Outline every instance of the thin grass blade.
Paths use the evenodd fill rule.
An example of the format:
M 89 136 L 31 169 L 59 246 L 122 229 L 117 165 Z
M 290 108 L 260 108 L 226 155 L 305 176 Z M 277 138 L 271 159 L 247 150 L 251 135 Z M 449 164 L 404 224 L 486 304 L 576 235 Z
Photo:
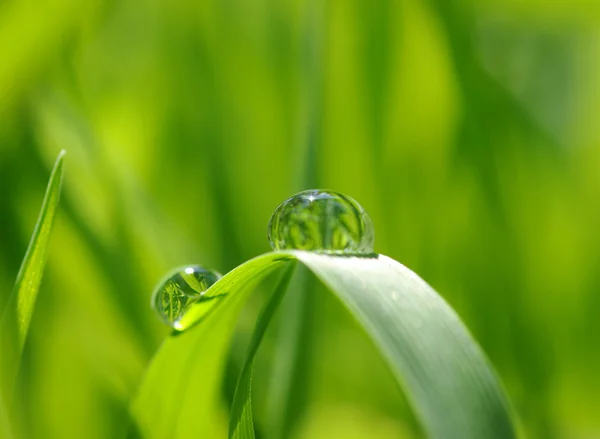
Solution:
M 266 439 L 282 438 L 288 432 L 294 429 L 297 421 L 302 418 L 308 404 L 309 390 L 305 384 L 308 378 L 311 356 L 309 343 L 313 336 L 311 324 L 314 317 L 314 303 L 312 299 L 315 293 L 314 288 L 316 280 L 310 271 L 305 266 L 301 265 L 295 269 L 288 291 L 281 304 L 281 318 L 278 325 L 276 343 L 273 356 L 268 386 L 267 409 L 269 416 L 266 420 L 264 435 Z
M 59 154 L 54 166 L 48 185 L 40 213 L 30 242 L 25 256 L 17 276 L 13 290 L 0 321 L 0 349 L 2 353 L 2 358 L 0 362 L 0 385 L 6 404 L 10 404 L 14 382 L 19 366 L 20 360 L 41 281 L 49 244 L 51 232 L 58 207 L 62 182 L 64 150 Z
M 149 439 L 184 439 L 194 437 L 225 437 L 227 433 L 225 413 L 220 403 L 221 387 L 229 344 L 237 319 L 246 299 L 261 281 L 276 270 L 294 261 L 293 257 L 270 254 L 254 259 L 231 271 L 205 292 L 205 297 L 226 295 L 217 307 L 206 317 L 203 307 L 193 307 L 179 322 L 184 332 L 176 332 L 167 338 L 151 362 L 131 407 L 132 416 L 142 437 Z
M 290 282 L 295 264 L 291 264 L 284 273 L 277 287 L 272 296 L 268 301 L 258 318 L 253 336 L 237 384 L 231 411 L 229 429 L 229 439 L 254 439 L 255 437 L 252 410 L 251 393 L 252 377 L 255 357 L 269 324 L 283 297 Z

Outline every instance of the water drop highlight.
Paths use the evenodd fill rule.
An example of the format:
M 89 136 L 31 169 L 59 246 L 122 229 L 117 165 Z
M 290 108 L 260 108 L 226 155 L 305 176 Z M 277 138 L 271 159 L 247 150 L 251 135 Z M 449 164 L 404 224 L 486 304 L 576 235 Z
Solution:
M 213 302 L 214 297 L 205 297 L 205 292 L 216 282 L 222 277 L 218 272 L 209 270 L 197 265 L 190 265 L 192 266 L 181 267 L 171 272 L 156 288 L 152 297 L 152 307 L 163 322 L 168 325 L 176 329 L 182 329 L 177 325 L 181 319 L 193 305 L 208 301 Z M 211 303 L 211 308 L 216 303 Z
M 278 206 L 272 215 L 268 227 L 268 236 L 271 246 L 275 250 L 294 249 L 330 253 L 354 254 L 358 253 L 365 254 L 373 253 L 374 231 L 371 219 L 359 203 L 351 197 L 337 192 L 322 190 L 308 190 L 296 194 Z

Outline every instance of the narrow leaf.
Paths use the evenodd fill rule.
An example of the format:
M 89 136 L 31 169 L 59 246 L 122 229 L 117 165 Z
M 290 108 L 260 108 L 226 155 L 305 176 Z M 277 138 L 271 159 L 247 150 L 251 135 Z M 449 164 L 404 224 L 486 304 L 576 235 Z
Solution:
M 0 363 L 0 388 L 3 392 L 5 403 L 10 404 L 14 382 L 18 369 L 23 348 L 28 330 L 44 268 L 50 236 L 59 202 L 63 171 L 63 158 L 66 151 L 62 150 L 58 156 L 48 184 L 41 210 L 29 245 L 16 279 L 15 285 L 0 321 L 0 349 L 2 356 Z
M 331 290 L 358 320 L 388 363 L 407 396 L 428 437 L 436 439 L 511 439 L 516 437 L 511 411 L 500 384 L 486 358 L 456 314 L 438 294 L 412 271 L 385 256 L 359 257 L 334 256 L 297 251 L 268 253 L 243 264 L 225 276 L 207 291 L 208 295 L 228 293 L 228 297 L 210 316 L 180 335 L 169 337 L 151 365 L 134 405 L 134 413 L 147 437 L 220 437 L 207 428 L 209 419 L 218 419 L 221 414 L 219 403 L 219 381 L 227 344 L 243 300 L 260 280 L 287 258 L 296 258 L 317 275 Z M 191 327 L 202 314 L 202 308 L 192 308 L 182 322 L 183 326 Z
M 305 252 L 294 252 L 295 256 L 322 280 L 358 320 L 386 360 L 406 394 L 429 437 L 443 439 L 508 439 L 516 437 L 510 409 L 500 384 L 486 358 L 454 311 L 430 286 L 405 266 L 383 255 L 371 258 L 359 257 L 335 257 Z
M 251 392 L 252 376 L 255 358 L 265 333 L 270 322 L 282 299 L 291 279 L 295 265 L 290 265 L 283 275 L 276 289 L 264 308 L 258 318 L 253 336 L 238 381 L 231 410 L 229 429 L 229 439 L 255 439 L 252 411 Z
M 301 265 L 296 268 L 287 293 L 281 304 L 281 317 L 278 322 L 276 342 L 273 348 L 274 352 L 271 364 L 270 379 L 268 385 L 267 408 L 268 417 L 265 421 L 265 428 L 264 437 L 269 438 L 281 438 L 286 436 L 286 432 L 292 431 L 297 423 L 303 416 L 308 405 L 309 393 L 306 383 L 310 373 L 311 350 L 310 341 L 314 339 L 312 322 L 315 311 L 313 297 L 317 292 L 314 287 L 317 281 L 306 266 Z
M 175 333 L 167 338 L 152 361 L 130 408 L 138 430 L 144 438 L 161 438 L 182 439 L 193 437 L 217 438 L 226 436 L 225 414 L 220 404 L 221 386 L 230 339 L 238 316 L 248 296 L 262 280 L 275 270 L 293 261 L 293 257 L 270 254 L 249 261 L 227 274 L 204 293 L 206 298 L 223 294 L 227 295 L 207 317 L 203 307 L 199 306 L 191 309 L 179 322 L 184 331 Z

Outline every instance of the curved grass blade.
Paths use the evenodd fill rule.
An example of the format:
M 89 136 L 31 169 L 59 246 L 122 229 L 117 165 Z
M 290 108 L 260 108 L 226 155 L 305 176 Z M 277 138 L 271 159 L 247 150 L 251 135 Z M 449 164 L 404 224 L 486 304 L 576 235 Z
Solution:
M 517 437 L 511 411 L 500 384 L 484 355 L 456 314 L 438 294 L 412 271 L 385 256 L 359 257 L 334 256 L 298 251 L 268 253 L 238 267 L 206 291 L 208 295 L 228 293 L 228 299 L 199 324 L 180 335 L 169 337 L 151 364 L 134 405 L 134 413 L 146 437 L 219 437 L 198 419 L 218 419 L 220 412 L 217 402 L 223 361 L 228 341 L 243 300 L 255 285 L 286 258 L 296 258 L 312 271 L 326 284 L 362 325 L 384 357 L 406 394 L 429 437 L 436 439 L 511 439 Z M 203 313 L 202 309 L 193 307 L 181 322 L 184 327 L 191 327 Z M 211 335 L 219 340 L 209 350 L 199 341 Z M 232 419 L 232 423 L 248 421 Z
M 50 236 L 59 202 L 63 171 L 63 158 L 65 154 L 64 149 L 59 154 L 52 171 L 40 213 L 30 242 L 25 256 L 17 276 L 13 291 L 9 299 L 0 321 L 0 349 L 2 356 L 0 363 L 0 388 L 3 392 L 5 403 L 10 404 L 14 382 L 18 369 L 23 348 L 28 330 L 44 268 Z
M 253 336 L 238 381 L 231 410 L 229 429 L 229 439 L 254 439 L 255 435 L 253 421 L 251 401 L 251 389 L 254 361 L 264 335 L 271 320 L 280 303 L 292 277 L 294 265 L 288 266 L 272 296 L 268 301 L 258 318 Z
M 378 348 L 402 387 L 429 437 L 438 439 L 509 439 L 517 437 L 511 409 L 501 386 L 486 357 L 451 307 L 424 281 L 413 272 L 394 260 L 382 255 L 370 258 L 360 257 L 335 257 L 319 254 L 295 251 L 294 255 L 314 273 L 332 291 L 357 319 Z
M 209 315 L 205 315 L 205 309 L 201 306 L 192 307 L 179 323 L 185 331 L 175 332 L 167 338 L 151 362 L 131 407 L 132 417 L 137 424 L 137 429 L 144 438 L 161 438 L 181 439 L 193 437 L 217 438 L 226 436 L 224 411 L 220 404 L 221 386 L 230 339 L 239 313 L 249 294 L 261 281 L 274 271 L 294 261 L 293 257 L 269 254 L 249 261 L 228 273 L 204 293 L 206 297 L 227 295 Z

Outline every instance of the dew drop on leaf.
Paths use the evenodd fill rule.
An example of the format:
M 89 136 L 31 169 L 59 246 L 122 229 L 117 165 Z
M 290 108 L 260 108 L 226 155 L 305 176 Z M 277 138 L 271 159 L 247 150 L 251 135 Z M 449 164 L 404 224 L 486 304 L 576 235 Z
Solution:
M 161 281 L 154 291 L 151 303 L 159 318 L 166 324 L 179 330 L 177 323 L 187 312 L 192 305 L 215 299 L 204 296 L 209 287 L 220 279 L 221 275 L 217 272 L 209 270 L 197 265 L 192 265 L 179 268 L 173 271 Z
M 337 192 L 321 190 L 308 190 L 296 194 L 278 206 L 272 215 L 268 227 L 268 236 L 271 246 L 275 250 L 295 249 L 319 252 L 336 253 L 373 253 L 374 229 L 370 218 L 360 204 L 351 197 Z

